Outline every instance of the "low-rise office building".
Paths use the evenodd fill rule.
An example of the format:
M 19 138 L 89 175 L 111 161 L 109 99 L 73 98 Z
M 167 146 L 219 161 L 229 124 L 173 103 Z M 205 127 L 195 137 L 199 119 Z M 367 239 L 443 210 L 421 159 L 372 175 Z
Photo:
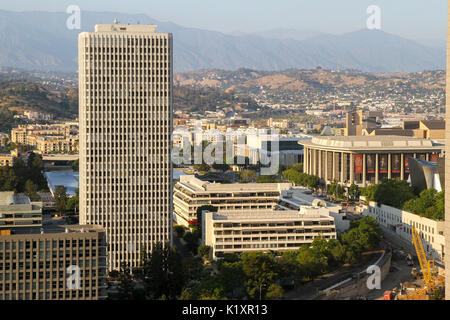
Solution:
M 225 211 L 214 212 L 204 211 L 202 218 L 202 243 L 212 247 L 214 259 L 220 257 L 227 253 L 240 253 L 254 251 L 279 251 L 296 250 L 301 246 L 312 242 L 318 235 L 326 239 L 336 239 L 337 235 L 333 217 L 329 215 L 327 209 L 313 206 L 303 206 L 299 211 L 291 210 L 278 211 L 272 210 L 264 210 L 256 211 L 250 210 L 234 211 Z
M 269 210 L 275 208 L 282 191 L 290 189 L 292 185 L 289 183 L 236 183 L 230 184 L 212 183 L 200 180 L 193 175 L 182 175 L 174 188 L 173 202 L 174 206 L 174 219 L 178 224 L 187 226 L 191 223 L 197 221 L 197 210 L 200 206 L 207 205 L 211 205 L 216 207 L 220 210 Z
M 385 231 L 397 236 L 400 239 L 412 246 L 412 235 L 411 230 L 414 225 L 422 240 L 424 250 L 428 258 L 434 259 L 443 262 L 445 241 L 444 234 L 444 221 L 438 221 L 426 218 L 413 213 L 395 208 L 385 205 L 378 206 L 376 202 L 370 202 L 364 209 L 362 214 L 365 216 L 371 216 L 382 226 Z
M 407 180 L 410 172 L 408 161 L 409 157 L 416 158 L 426 161 L 437 162 L 440 155 L 444 149 L 444 145 L 428 139 L 421 139 L 413 137 L 399 136 L 358 136 L 336 137 L 322 137 L 315 137 L 311 140 L 302 140 L 298 142 L 304 146 L 304 172 L 320 177 L 329 183 L 335 181 L 348 185 L 354 183 L 361 186 L 366 186 L 372 183 L 378 183 L 384 179 L 394 179 Z
M 16 230 L 17 228 L 40 227 L 42 226 L 42 202 L 31 202 L 29 198 L 23 194 L 16 194 L 12 191 L 8 191 L 6 192 L 0 192 L 0 232 L 6 233 L 6 231 Z
M 378 136 L 379 135 L 389 135 L 408 136 L 426 139 L 445 139 L 445 120 L 404 120 L 402 127 L 386 128 L 367 128 L 362 131 L 362 135 Z
M 312 195 L 310 190 L 306 188 L 302 187 L 294 187 L 289 190 L 284 190 L 281 195 L 276 208 L 278 210 L 294 210 L 298 211 L 304 206 L 311 206 L 324 208 L 328 211 L 329 215 L 333 217 L 336 228 L 338 232 L 347 232 L 350 228 L 350 222 L 345 211 L 341 205 L 335 204 L 316 197 Z
M 107 298 L 106 269 L 106 240 L 104 230 L 97 226 L 59 225 L 27 230 L 23 229 L 17 231 L 13 234 L 0 236 L 0 300 L 95 300 Z
M 105 232 L 101 227 L 94 225 L 66 225 L 63 218 L 42 217 L 42 206 L 23 195 L 14 195 L 14 192 L 0 192 L 0 300 L 92 300 L 103 299 L 107 298 L 106 272 L 107 268 L 106 259 L 106 239 Z

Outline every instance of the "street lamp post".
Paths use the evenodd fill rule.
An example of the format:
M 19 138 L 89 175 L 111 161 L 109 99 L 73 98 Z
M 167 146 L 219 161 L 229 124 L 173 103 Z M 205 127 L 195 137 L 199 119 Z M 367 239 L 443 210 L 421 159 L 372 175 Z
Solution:
M 266 287 L 266 284 L 261 284 L 260 287 L 260 295 L 259 300 L 262 300 L 262 288 L 263 286 Z

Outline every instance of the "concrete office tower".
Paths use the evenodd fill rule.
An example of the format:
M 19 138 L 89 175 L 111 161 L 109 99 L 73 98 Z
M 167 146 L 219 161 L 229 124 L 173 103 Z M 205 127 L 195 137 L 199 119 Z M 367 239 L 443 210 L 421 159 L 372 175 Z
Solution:
M 350 111 L 346 113 L 346 127 L 344 132 L 345 136 L 361 136 L 364 129 L 374 129 L 380 127 L 379 121 L 383 116 L 381 112 L 377 111 L 370 111 L 356 110 L 354 111 Z
M 445 273 L 445 296 L 446 300 L 450 300 L 450 254 L 449 250 L 450 246 L 450 170 L 446 169 L 445 172 L 445 225 L 444 229 L 445 243 L 444 255 Z M 450 9 L 448 13 L 447 52 L 446 98 L 446 123 L 449 124 L 450 122 L 450 50 L 449 52 L 450 44 Z M 446 154 L 445 165 L 447 169 L 450 165 L 450 125 L 446 125 L 446 144 L 445 148 Z M 450 8 L 450 0 L 448 3 Z
M 107 237 L 109 270 L 118 269 L 123 261 L 133 267 L 139 265 L 141 249 L 150 250 L 156 242 L 171 244 L 172 184 L 171 143 L 172 123 L 172 47 L 172 35 L 167 33 L 156 33 L 155 25 L 125 25 L 117 23 L 95 26 L 95 32 L 84 32 L 79 35 L 79 90 L 80 158 L 79 190 L 80 196 L 80 224 L 99 224 L 105 228 Z

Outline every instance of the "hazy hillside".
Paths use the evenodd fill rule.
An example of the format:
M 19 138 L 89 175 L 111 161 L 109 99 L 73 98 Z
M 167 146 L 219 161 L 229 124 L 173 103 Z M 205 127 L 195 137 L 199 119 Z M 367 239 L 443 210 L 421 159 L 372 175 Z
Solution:
M 420 107 L 439 110 L 445 103 L 445 71 L 428 71 L 413 73 L 366 73 L 352 70 L 336 71 L 318 68 L 313 70 L 299 70 L 293 69 L 282 71 L 259 71 L 248 69 L 240 69 L 236 71 L 215 70 L 202 70 L 175 74 L 175 84 L 189 86 L 196 88 L 212 87 L 222 91 L 251 97 L 260 102 L 265 102 L 273 104 L 290 104 L 308 106 L 332 103 L 337 100 L 361 101 L 365 100 L 394 103 L 399 112 Z
M 112 23 L 115 17 L 122 23 L 157 24 L 159 32 L 172 32 L 174 36 L 174 61 L 175 71 L 186 71 L 215 68 L 234 70 L 244 67 L 259 70 L 282 70 L 292 68 L 313 68 L 320 66 L 329 69 L 355 69 L 374 72 L 390 72 L 421 71 L 427 69 L 445 69 L 445 49 L 425 46 L 416 42 L 382 32 L 365 30 L 337 36 L 333 35 L 305 33 L 296 33 L 291 30 L 272 30 L 263 34 L 243 35 L 236 36 L 213 31 L 182 27 L 170 22 L 160 22 L 145 15 L 135 15 L 105 12 L 91 12 L 83 11 L 81 17 L 81 30 L 67 30 L 66 25 L 67 13 L 31 12 L 18 12 L 0 11 L 0 40 L 2 44 L 0 51 L 0 66 L 5 66 L 29 69 L 75 71 L 77 67 L 77 36 L 80 31 L 93 31 L 96 23 Z
M 280 71 L 259 71 L 248 69 L 241 69 L 234 71 L 229 71 L 216 69 L 208 70 L 202 70 L 180 73 L 175 74 L 174 81 L 176 85 L 187 85 L 195 87 L 214 87 L 225 91 L 250 92 L 257 90 L 275 90 L 290 91 L 309 90 L 329 88 L 350 88 L 358 86 L 381 87 L 388 88 L 395 84 L 399 83 L 412 89 L 444 89 L 445 85 L 445 72 L 441 71 L 428 71 L 417 73 L 385 73 L 387 74 L 365 73 L 351 70 L 341 71 L 332 71 L 319 68 L 314 70 L 295 70 L 295 69 Z
M 77 90 L 74 88 L 61 91 L 53 91 L 37 83 L 28 81 L 22 81 L 0 80 L 0 109 L 5 110 L 21 112 L 28 110 L 39 111 L 52 114 L 58 117 L 65 117 L 69 118 L 74 117 L 78 112 L 78 99 Z

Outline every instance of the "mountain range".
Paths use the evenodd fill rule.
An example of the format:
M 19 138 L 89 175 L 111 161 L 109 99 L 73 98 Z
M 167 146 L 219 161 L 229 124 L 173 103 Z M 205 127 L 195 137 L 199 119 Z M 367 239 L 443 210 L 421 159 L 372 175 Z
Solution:
M 319 67 L 330 69 L 354 69 L 366 72 L 413 72 L 427 70 L 445 69 L 445 47 L 426 46 L 420 43 L 378 30 L 362 30 L 340 35 L 323 34 L 318 32 L 277 29 L 259 33 L 247 34 L 238 32 L 231 34 L 180 26 L 172 22 L 161 22 L 143 14 L 128 14 L 108 12 L 97 12 L 81 11 L 81 30 L 70 30 L 66 27 L 67 13 L 31 11 L 27 12 L 16 12 L 0 10 L 0 67 L 12 67 L 32 70 L 77 71 L 77 37 L 79 32 L 94 30 L 95 24 L 112 23 L 116 17 L 121 23 L 157 24 L 159 32 L 172 32 L 174 39 L 174 71 L 181 72 L 214 68 L 228 70 L 236 70 L 240 68 L 248 68 L 256 70 L 276 71 L 290 69 L 309 69 Z

